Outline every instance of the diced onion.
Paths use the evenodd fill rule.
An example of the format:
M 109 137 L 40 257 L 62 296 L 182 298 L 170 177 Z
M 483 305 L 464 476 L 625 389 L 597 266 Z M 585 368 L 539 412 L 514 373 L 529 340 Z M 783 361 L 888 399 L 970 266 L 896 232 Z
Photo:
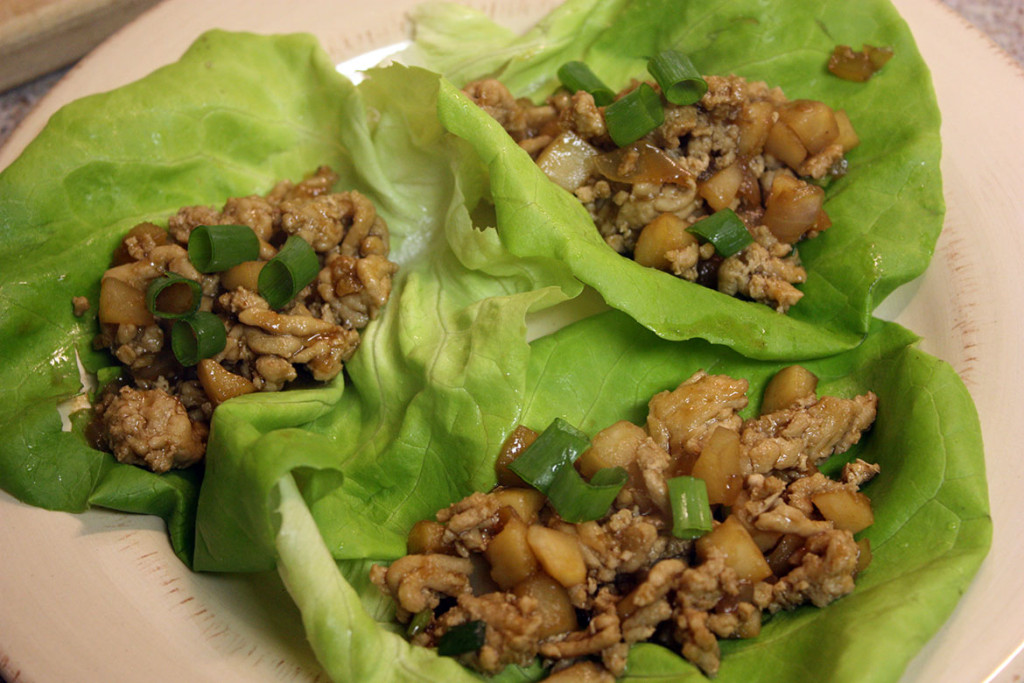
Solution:
M 837 45 L 834 49 L 828 63 L 828 70 L 839 78 L 856 82 L 865 82 L 870 78 L 888 62 L 894 54 L 891 47 L 877 47 L 864 44 L 860 52 L 854 52 L 850 46 L 844 45 Z
M 593 166 L 596 171 L 609 180 L 631 184 L 644 183 L 675 184 L 685 186 L 692 182 L 693 175 L 664 150 L 643 140 L 626 147 L 593 157 Z

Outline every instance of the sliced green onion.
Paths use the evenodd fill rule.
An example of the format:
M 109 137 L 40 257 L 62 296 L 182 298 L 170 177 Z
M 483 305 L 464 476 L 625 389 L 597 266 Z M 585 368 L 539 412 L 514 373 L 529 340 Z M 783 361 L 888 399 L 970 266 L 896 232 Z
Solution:
M 698 538 L 712 530 L 713 518 L 708 499 L 705 481 L 691 476 L 680 476 L 667 480 L 673 517 L 672 533 L 676 538 L 689 539 Z
M 189 260 L 202 273 L 220 272 L 246 261 L 257 260 L 260 249 L 259 239 L 251 227 L 243 225 L 199 225 L 189 234 L 188 247 Z
M 150 282 L 146 292 L 146 305 L 149 311 L 155 316 L 167 319 L 180 319 L 191 315 L 196 312 L 200 304 L 202 296 L 201 286 L 198 282 L 174 273 L 168 273 Z M 181 288 L 187 288 L 187 293 Z
M 586 434 L 577 429 L 561 418 L 556 418 L 537 438 L 531 445 L 509 464 L 509 468 L 529 485 L 547 495 L 552 505 L 562 518 L 570 522 L 590 521 L 604 516 L 628 478 L 626 471 L 619 467 L 602 469 L 595 473 L 589 482 L 583 479 L 573 465 L 580 454 L 590 446 L 590 441 Z
M 433 610 L 428 608 L 417 613 L 410 621 L 406 631 L 407 637 L 411 638 L 425 630 L 430 623 L 433 617 Z
M 742 221 L 731 209 L 723 209 L 688 226 L 687 231 L 697 235 L 712 243 L 719 255 L 726 258 L 739 252 L 753 242 L 752 237 Z
M 621 467 L 603 468 L 594 473 L 589 483 L 582 478 L 575 468 L 571 464 L 562 467 L 558 472 L 547 494 L 550 502 L 556 511 L 566 522 L 577 523 L 599 519 L 606 514 L 628 478 L 628 473 Z
M 610 104 L 614 99 L 614 92 L 599 79 L 585 63 L 578 61 L 571 61 L 566 63 L 559 68 L 557 74 L 560 81 L 567 89 L 574 93 L 581 90 L 588 92 L 593 96 L 596 105 L 603 106 Z
M 222 351 L 226 345 L 226 331 L 222 320 L 211 312 L 199 311 L 192 316 L 176 320 L 171 330 L 171 348 L 178 361 L 184 366 L 196 365 L 201 359 L 210 357 Z
M 439 656 L 455 656 L 478 650 L 486 643 L 486 623 L 481 620 L 474 620 L 455 626 L 443 634 L 439 640 L 437 650 Z
M 266 263 L 259 273 L 258 280 L 259 293 L 273 309 L 281 308 L 289 302 L 307 285 L 316 277 L 319 271 L 319 263 L 315 252 L 307 241 L 296 235 L 291 235 L 276 256 Z
M 606 107 L 605 112 L 606 127 L 611 138 L 619 147 L 623 147 L 641 138 L 664 122 L 664 113 L 660 96 L 649 84 L 643 83 L 637 88 Z
M 561 418 L 556 418 L 537 438 L 534 442 L 509 464 L 509 468 L 527 483 L 543 493 L 548 494 L 560 470 L 567 466 L 572 469 L 572 465 L 581 453 L 589 447 L 590 441 L 586 434 L 577 429 Z
M 658 83 L 665 97 L 668 101 L 678 105 L 689 105 L 698 102 L 708 90 L 708 85 L 689 59 L 684 53 L 674 50 L 665 50 L 648 61 L 647 69 Z

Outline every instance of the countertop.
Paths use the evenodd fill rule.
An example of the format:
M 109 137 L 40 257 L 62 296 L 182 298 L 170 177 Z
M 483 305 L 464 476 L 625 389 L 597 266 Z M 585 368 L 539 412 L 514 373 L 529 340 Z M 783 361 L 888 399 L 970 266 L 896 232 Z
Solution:
M 940 0 L 945 4 L 960 14 L 1024 67 L 1024 3 L 1019 0 Z M 66 72 L 69 67 L 65 67 L 0 94 L 0 146 L 4 143 L 21 120 L 31 111 L 34 106 Z

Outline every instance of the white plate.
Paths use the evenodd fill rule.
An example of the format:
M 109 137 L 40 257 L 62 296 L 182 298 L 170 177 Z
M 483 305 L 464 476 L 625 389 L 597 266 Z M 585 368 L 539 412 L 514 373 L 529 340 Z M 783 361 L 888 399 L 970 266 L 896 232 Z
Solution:
M 1024 441 L 1024 421 L 1017 391 L 1024 385 L 1024 355 L 1017 349 L 1024 338 L 1018 291 L 1024 284 L 1024 203 L 1018 197 L 1024 181 L 1024 74 L 1006 54 L 936 0 L 896 0 L 931 68 L 943 117 L 943 169 L 947 204 L 946 226 L 927 275 L 894 294 L 880 311 L 924 336 L 923 348 L 950 362 L 970 389 L 982 418 L 995 532 L 991 553 L 949 621 L 912 663 L 903 679 L 908 682 L 1012 681 L 1024 675 L 1024 661 L 1011 661 L 1024 642 L 1024 611 L 1018 607 L 1024 591 L 1024 547 L 1017 535 L 1024 530 L 1024 459 L 1018 449 Z M 10 682 L 61 681 L 95 682 L 134 681 L 326 681 L 303 637 L 298 615 L 275 575 L 239 576 L 193 575 L 172 555 L 160 520 L 96 510 L 78 516 L 38 510 L 0 493 L 0 671 Z M 176 59 L 202 30 L 214 27 L 262 32 L 312 31 L 338 62 L 406 37 L 405 12 L 414 0 L 377 0 L 363 3 L 269 0 L 166 0 L 99 48 L 66 76 L 0 150 L 0 169 L 9 164 L 59 106 L 83 95 L 120 86 Z M 522 28 L 554 4 L 554 0 L 472 1 L 508 25 Z

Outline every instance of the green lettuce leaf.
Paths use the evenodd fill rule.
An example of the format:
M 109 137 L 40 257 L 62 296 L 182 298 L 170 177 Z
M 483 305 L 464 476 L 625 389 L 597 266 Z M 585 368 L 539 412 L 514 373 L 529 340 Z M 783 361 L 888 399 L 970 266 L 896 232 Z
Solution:
M 803 364 L 820 377 L 819 394 L 850 396 L 873 389 L 879 396 L 879 415 L 873 430 L 856 448 L 826 464 L 833 469 L 856 456 L 881 465 L 882 473 L 865 488 L 875 510 L 875 524 L 863 533 L 870 541 L 874 558 L 852 594 L 823 609 L 807 607 L 774 616 L 756 639 L 724 642 L 720 681 L 757 681 L 770 661 L 773 679 L 793 681 L 897 681 L 908 661 L 948 616 L 987 552 L 992 537 L 979 427 L 971 399 L 954 371 L 945 363 L 912 348 L 917 337 L 896 324 L 879 323 L 856 350 Z M 751 403 L 746 412 L 754 415 L 766 381 L 786 363 L 753 360 L 700 341 L 672 342 L 661 339 L 617 311 L 584 320 L 533 343 L 521 404 L 505 406 L 514 421 L 538 428 L 561 416 L 592 434 L 619 419 L 643 422 L 650 395 L 673 387 L 699 369 L 749 379 Z M 333 563 L 322 537 L 305 521 L 306 507 L 282 502 L 283 520 L 276 543 L 302 544 L 309 554 L 281 553 L 282 575 L 307 619 L 308 635 L 321 660 L 335 680 L 349 680 L 356 670 L 368 680 L 420 680 L 433 655 L 405 651 L 393 633 L 392 610 L 366 581 L 367 562 Z M 656 645 L 640 645 L 631 650 L 626 680 L 705 680 L 702 673 L 675 653 Z M 519 680 L 536 680 L 540 673 L 510 667 L 501 676 Z M 376 642 L 395 659 L 359 656 Z M 414 503 L 420 518 L 431 518 L 436 509 L 425 500 Z M 482 469 L 491 467 L 496 451 L 475 453 Z M 422 467 L 443 469 L 445 464 L 429 462 Z M 369 471 L 350 475 L 378 477 L 380 473 Z M 428 483 L 441 474 L 419 474 Z M 444 672 L 458 681 L 470 675 Z
M 470 142 L 488 167 L 501 241 L 513 254 L 559 260 L 578 278 L 599 291 L 610 306 L 624 311 L 666 339 L 702 338 L 759 358 L 803 358 L 827 355 L 856 345 L 869 328 L 871 313 L 895 288 L 922 273 L 932 254 L 944 213 L 939 164 L 940 155 L 939 116 L 930 76 L 905 23 L 886 0 L 818 3 L 812 12 L 801 3 L 756 3 L 745 0 L 724 0 L 712 3 L 609 0 L 569 0 L 522 37 L 503 34 L 473 10 L 440 4 L 423 5 L 414 15 L 418 29 L 416 44 L 405 58 L 442 72 L 458 87 L 471 79 L 493 75 L 509 85 L 515 95 L 539 99 L 556 88 L 555 71 L 566 60 L 583 59 L 614 89 L 646 76 L 645 57 L 668 47 L 684 50 L 704 74 L 736 74 L 782 87 L 790 98 L 818 99 L 849 113 L 862 141 L 849 155 L 849 172 L 826 187 L 826 206 L 834 227 L 798 247 L 808 274 L 804 298 L 783 317 L 766 306 L 744 302 L 635 264 L 604 247 L 587 214 L 568 193 L 553 185 L 499 126 L 452 87 L 444 88 L 440 111 L 445 127 Z M 825 66 L 835 44 L 892 45 L 896 57 L 868 83 L 851 83 L 829 75 Z M 487 35 L 496 46 L 482 55 L 464 35 Z
M 44 131 L 0 177 L 0 306 L 5 312 L 0 321 L 0 397 L 8 408 L 0 418 L 0 427 L 8 436 L 0 447 L 0 486 L 23 501 L 48 508 L 78 512 L 91 504 L 160 515 L 167 519 L 176 553 L 191 562 L 199 470 L 160 477 L 113 461 L 112 457 L 90 448 L 80 428 L 64 431 L 55 406 L 81 390 L 76 354 L 89 370 L 110 364 L 109 355 L 92 350 L 91 342 L 96 330 L 95 308 L 79 319 L 70 314 L 72 296 L 98 301 L 99 280 L 118 241 L 131 226 L 146 219 L 161 223 L 180 206 L 205 203 L 221 205 L 228 196 L 268 191 L 279 178 L 299 179 L 322 163 L 334 166 L 346 186 L 367 187 L 373 168 L 353 167 L 346 138 L 350 113 L 358 108 L 351 85 L 336 73 L 327 56 L 310 36 L 261 37 L 213 32 L 200 38 L 179 61 L 128 87 L 82 99 L 56 113 Z M 283 400 L 299 408 L 287 417 L 298 425 L 316 415 L 323 407 L 293 394 Z

